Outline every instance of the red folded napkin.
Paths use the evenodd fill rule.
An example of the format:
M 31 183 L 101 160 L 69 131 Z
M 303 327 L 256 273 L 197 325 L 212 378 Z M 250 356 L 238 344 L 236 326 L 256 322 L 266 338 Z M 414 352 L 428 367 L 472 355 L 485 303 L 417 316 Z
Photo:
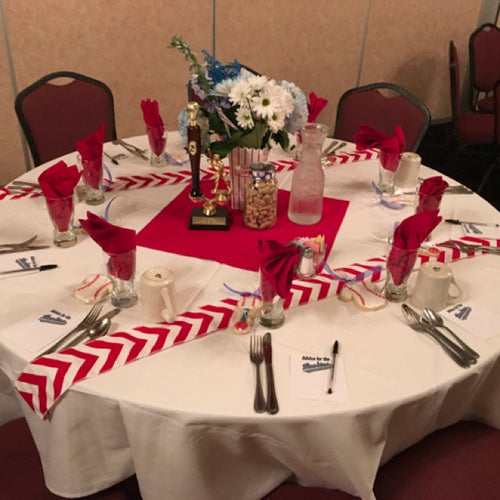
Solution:
M 418 195 L 419 197 L 419 202 L 416 211 L 417 213 L 426 210 L 437 211 L 439 210 L 442 197 L 446 189 L 450 185 L 440 176 L 436 176 L 424 180 L 420 186 Z
M 87 219 L 80 219 L 80 223 L 84 229 L 89 235 L 110 257 L 107 265 L 109 274 L 123 280 L 128 280 L 133 277 L 135 270 L 135 259 L 136 237 L 136 231 L 111 224 L 100 217 L 90 212 L 87 212 Z
M 75 142 L 76 148 L 80 155 L 82 160 L 83 175 L 86 183 L 88 185 L 95 189 L 99 189 L 102 177 L 102 162 L 104 135 L 104 124 L 102 124 L 91 136 Z
M 311 123 L 316 122 L 317 118 L 321 112 L 326 106 L 328 104 L 328 100 L 324 98 L 318 97 L 313 91 L 309 95 L 309 102 L 307 106 L 309 114 L 308 117 L 308 122 Z
M 47 207 L 51 217 L 60 232 L 66 231 L 70 222 L 74 207 L 73 202 L 73 195 L 74 189 L 80 178 L 80 173 L 76 165 L 68 166 L 64 161 L 60 161 L 47 169 L 39 175 L 38 182 L 43 193 L 46 199 Z
M 357 133 L 353 138 L 358 150 L 363 150 L 371 148 L 378 148 L 380 151 L 380 160 L 383 168 L 395 172 L 398 167 L 401 153 L 403 152 L 406 144 L 404 134 L 400 125 L 396 127 L 394 136 L 387 135 L 368 125 L 360 125 Z
M 141 107 L 145 124 L 146 124 L 147 132 L 151 147 L 156 156 L 160 156 L 164 149 L 166 140 L 164 136 L 164 123 L 159 111 L 158 101 L 148 99 L 141 101 Z
M 278 242 L 271 240 L 259 240 L 260 262 L 260 270 L 262 275 L 261 286 L 261 295 L 264 300 L 270 302 L 277 293 L 283 300 L 289 294 L 294 274 L 300 258 L 301 253 L 299 247 L 295 245 L 285 246 Z
M 413 268 L 417 257 L 418 249 L 422 243 L 432 231 L 442 220 L 437 211 L 426 211 L 415 214 L 405 219 L 399 224 L 394 233 L 393 244 L 387 260 L 387 269 L 391 273 L 393 280 L 396 285 L 402 284 L 406 276 Z

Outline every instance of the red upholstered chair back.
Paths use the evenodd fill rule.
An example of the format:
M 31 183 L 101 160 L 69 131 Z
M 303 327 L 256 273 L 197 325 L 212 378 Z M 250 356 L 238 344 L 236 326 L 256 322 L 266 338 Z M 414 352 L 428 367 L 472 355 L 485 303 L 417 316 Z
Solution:
M 61 71 L 44 76 L 20 92 L 15 99 L 15 110 L 29 146 L 35 167 L 36 166 L 75 150 L 75 142 L 91 135 L 103 123 L 105 127 L 104 141 L 116 140 L 116 133 L 113 96 L 109 87 L 101 81 L 73 72 Z
M 495 25 L 491 23 L 487 23 L 482 25 L 473 32 L 469 39 L 469 53 L 472 83 L 475 89 L 485 92 L 489 92 L 493 90 L 495 82 L 500 79 L 500 29 Z
M 335 139 L 352 141 L 361 124 L 367 124 L 388 135 L 393 135 L 395 126 L 401 125 L 406 139 L 406 151 L 416 151 L 430 124 L 430 113 L 426 106 L 415 97 L 399 86 L 388 83 L 377 83 L 351 89 L 344 93 L 339 100 L 337 111 L 334 134 Z

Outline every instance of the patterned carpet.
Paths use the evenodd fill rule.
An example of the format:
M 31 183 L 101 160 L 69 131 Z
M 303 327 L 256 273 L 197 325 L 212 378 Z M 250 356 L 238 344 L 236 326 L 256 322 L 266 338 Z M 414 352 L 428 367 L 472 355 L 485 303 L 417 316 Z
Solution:
M 453 165 L 447 165 L 454 154 L 452 135 L 452 123 L 446 123 L 431 126 L 423 140 L 418 152 L 422 158 L 422 163 L 450 176 L 473 190 L 477 189 L 488 166 L 492 163 L 494 156 L 493 148 L 482 146 L 478 146 L 467 148 L 456 157 Z M 500 167 L 492 172 L 480 195 L 500 211 Z

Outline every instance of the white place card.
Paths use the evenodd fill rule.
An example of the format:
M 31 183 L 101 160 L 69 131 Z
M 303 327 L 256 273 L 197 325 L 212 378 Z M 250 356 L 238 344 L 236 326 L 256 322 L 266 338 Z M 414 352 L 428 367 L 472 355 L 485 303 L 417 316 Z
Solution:
M 332 356 L 315 356 L 304 354 L 302 355 L 292 355 L 290 358 L 290 367 L 291 371 L 290 382 L 290 395 L 295 398 L 302 399 L 309 399 L 331 401 L 348 401 L 348 393 L 343 360 L 341 356 L 337 354 L 335 366 L 332 393 L 328 394 L 331 369 Z
M 471 301 L 467 303 L 460 303 L 449 307 L 440 313 L 444 319 L 454 323 L 459 325 L 481 340 L 487 340 L 495 336 L 500 335 L 500 317 L 484 308 L 480 303 Z M 452 325 L 447 325 L 452 329 Z

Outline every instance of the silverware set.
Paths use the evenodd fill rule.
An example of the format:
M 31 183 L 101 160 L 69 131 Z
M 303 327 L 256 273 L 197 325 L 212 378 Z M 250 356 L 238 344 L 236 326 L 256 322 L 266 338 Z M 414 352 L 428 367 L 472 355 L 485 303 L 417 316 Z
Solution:
M 10 243 L 0 244 L 0 254 L 5 254 L 19 252 L 34 250 L 39 249 L 49 248 L 50 245 L 33 245 L 33 243 L 36 239 L 38 235 L 36 235 L 22 242 L 18 243 Z
M 416 331 L 430 335 L 451 358 L 461 367 L 466 368 L 477 363 L 477 359 L 479 358 L 479 354 L 469 346 L 461 339 L 449 328 L 445 325 L 442 317 L 434 311 L 428 308 L 424 308 L 421 316 L 407 304 L 402 304 L 402 311 L 405 318 L 410 327 Z M 443 334 L 440 329 L 446 330 L 448 335 Z
M 324 149 L 322 153 L 322 157 L 334 156 L 338 150 L 346 146 L 348 144 L 345 142 L 340 142 L 336 140 L 334 140 Z
M 500 247 L 493 247 L 481 245 L 471 244 L 461 242 L 449 241 L 448 242 L 440 243 L 440 246 L 445 246 L 455 248 L 459 250 L 464 253 L 470 253 L 478 251 L 483 252 L 489 253 L 497 255 L 500 255 Z
M 275 390 L 273 369 L 272 360 L 272 348 L 271 335 L 268 331 L 264 336 L 254 335 L 250 335 L 250 361 L 255 365 L 256 373 L 256 380 L 254 400 L 254 410 L 258 413 L 267 412 L 271 414 L 275 414 L 279 412 L 279 407 Z M 264 361 L 266 369 L 267 393 L 267 399 L 264 398 L 260 372 L 260 366 Z
M 122 310 L 117 308 L 110 311 L 99 317 L 104 304 L 100 303 L 94 305 L 83 319 L 71 331 L 66 334 L 54 344 L 36 357 L 38 358 L 75 345 L 85 340 L 89 335 L 93 338 L 104 335 L 109 329 L 110 324 L 109 320 Z
M 20 181 L 16 180 L 7 185 L 6 188 L 10 191 L 24 191 L 28 190 L 37 191 L 41 191 L 39 184 L 37 183 L 25 181 Z
M 149 161 L 149 157 L 145 154 L 147 152 L 147 148 L 143 150 L 131 144 L 126 142 L 121 139 L 117 139 L 112 141 L 113 144 L 122 146 L 122 147 L 135 156 L 145 160 Z

